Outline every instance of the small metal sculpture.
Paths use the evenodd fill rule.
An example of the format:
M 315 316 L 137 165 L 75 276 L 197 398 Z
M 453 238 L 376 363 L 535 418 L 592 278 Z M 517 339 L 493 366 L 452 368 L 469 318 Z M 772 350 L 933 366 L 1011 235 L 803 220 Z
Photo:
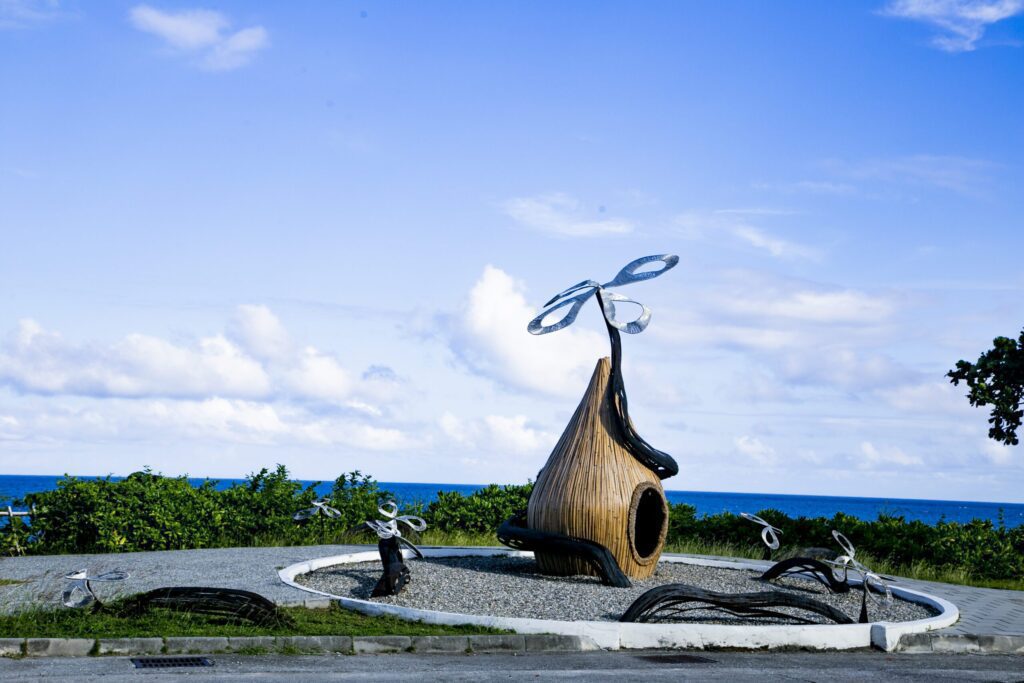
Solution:
M 71 608 L 81 608 L 92 605 L 94 610 L 101 608 L 102 604 L 94 592 L 90 584 L 95 581 L 104 582 L 121 581 L 129 578 L 130 574 L 122 570 L 115 570 L 94 576 L 90 576 L 87 569 L 82 569 L 67 574 L 64 578 L 70 582 L 62 593 L 62 602 L 64 606 Z
M 312 507 L 307 509 L 301 510 L 293 515 L 294 521 L 304 521 L 316 517 L 323 516 L 329 518 L 336 518 L 341 516 L 341 512 L 335 508 L 328 505 L 329 499 L 312 500 Z
M 765 559 L 769 559 L 772 551 L 776 550 L 781 546 L 777 535 L 781 535 L 782 531 L 772 525 L 760 517 L 751 513 L 741 512 L 740 517 L 756 523 L 762 526 L 761 537 L 767 548 L 765 552 Z
M 783 576 L 802 574 L 816 580 L 833 593 L 846 593 L 850 591 L 849 574 L 851 570 L 860 574 L 861 584 L 863 593 L 859 618 L 859 623 L 869 623 L 867 604 L 869 598 L 884 607 L 888 607 L 892 604 L 893 598 L 888 582 L 895 582 L 893 578 L 877 574 L 856 559 L 856 551 L 852 543 L 840 532 L 833 530 L 831 534 L 846 554 L 824 562 L 813 558 L 803 557 L 791 558 L 778 562 L 761 575 L 761 580 L 769 581 Z M 875 593 L 885 596 L 880 599 Z
M 780 607 L 795 608 L 815 613 L 839 624 L 853 623 L 849 616 L 832 606 L 814 599 L 780 591 L 773 591 L 735 594 L 710 591 L 684 584 L 666 584 L 649 590 L 636 599 L 620 618 L 619 622 L 653 622 L 678 621 L 686 617 L 687 613 L 698 610 L 717 610 L 735 616 L 747 618 L 775 618 L 802 624 L 816 623 L 812 620 L 772 609 Z
M 887 608 L 893 603 L 893 597 L 888 582 L 895 582 L 895 578 L 878 575 L 856 559 L 856 551 L 852 543 L 839 531 L 833 529 L 832 534 L 837 543 L 841 546 L 846 553 L 827 563 L 835 567 L 832 572 L 839 578 L 837 570 L 842 570 L 842 581 L 848 581 L 848 574 L 851 569 L 860 574 L 863 593 L 860 619 L 862 624 L 868 622 L 867 602 L 869 598 L 875 603 Z M 875 591 L 884 597 L 876 597 Z
M 387 520 L 368 520 L 355 528 L 364 528 L 374 532 L 379 537 L 378 548 L 383 567 L 383 574 L 371 593 L 371 597 L 377 597 L 395 595 L 400 592 L 409 581 L 410 573 L 403 560 L 401 545 L 405 545 L 419 558 L 423 557 L 421 551 L 412 543 L 403 537 L 399 526 L 400 522 L 405 524 L 413 531 L 420 532 L 426 529 L 427 524 L 421 517 L 410 515 L 398 515 L 398 505 L 393 501 L 389 501 L 377 509 Z

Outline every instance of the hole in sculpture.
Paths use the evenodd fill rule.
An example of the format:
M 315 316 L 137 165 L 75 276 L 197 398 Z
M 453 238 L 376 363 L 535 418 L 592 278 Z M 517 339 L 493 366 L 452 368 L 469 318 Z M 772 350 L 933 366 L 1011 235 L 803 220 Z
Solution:
M 642 490 L 638 490 L 639 499 L 633 498 L 636 500 L 635 511 L 631 516 L 631 536 L 635 551 L 639 557 L 645 559 L 654 555 L 659 549 L 667 521 L 666 506 L 664 500 L 655 487 L 648 485 L 641 485 Z

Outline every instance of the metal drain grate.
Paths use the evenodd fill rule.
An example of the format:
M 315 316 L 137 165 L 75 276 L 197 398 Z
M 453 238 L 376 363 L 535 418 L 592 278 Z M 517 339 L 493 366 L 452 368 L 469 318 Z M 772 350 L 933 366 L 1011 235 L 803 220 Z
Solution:
M 712 664 L 717 662 L 715 660 L 700 656 L 683 654 L 668 654 L 666 655 L 637 655 L 636 657 L 641 660 L 654 663 L 669 664 Z
M 185 656 L 187 657 L 150 657 L 132 658 L 131 661 L 135 668 L 139 669 L 146 668 L 167 668 L 190 667 L 206 667 L 213 666 L 213 661 L 205 657 Z

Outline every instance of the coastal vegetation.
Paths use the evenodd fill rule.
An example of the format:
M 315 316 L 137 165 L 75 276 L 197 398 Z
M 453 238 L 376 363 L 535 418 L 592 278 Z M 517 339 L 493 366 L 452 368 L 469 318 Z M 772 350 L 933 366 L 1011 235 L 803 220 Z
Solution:
M 23 502 L 36 510 L 29 526 L 16 519 L 0 529 L 0 544 L 9 555 L 17 552 L 31 554 L 99 553 L 198 548 L 376 542 L 374 536 L 352 529 L 362 521 L 379 518 L 378 504 L 395 497 L 369 476 L 353 471 L 335 479 L 326 503 L 341 513 L 336 519 L 318 515 L 296 522 L 294 513 L 311 507 L 317 496 L 313 485 L 305 486 L 289 478 L 287 470 L 280 465 L 274 470 L 264 469 L 247 477 L 243 483 L 219 490 L 212 480 L 195 487 L 184 477 L 165 477 L 149 471 L 136 472 L 121 480 L 62 478 L 54 490 L 28 494 Z M 840 512 L 829 518 L 790 517 L 777 510 L 761 510 L 758 514 L 783 532 L 779 556 L 808 547 L 836 548 L 831 532 L 838 529 L 856 545 L 859 559 L 879 572 L 929 580 L 1024 589 L 1024 526 L 1009 528 L 1004 523 L 978 519 L 965 523 L 942 521 L 932 525 L 887 514 L 869 522 Z M 410 539 L 425 545 L 498 545 L 494 532 L 500 523 L 525 507 L 533 484 L 504 486 L 490 485 L 469 495 L 441 491 L 431 503 L 403 503 L 402 514 L 419 514 L 428 522 L 428 530 Z M 734 514 L 698 515 L 693 505 L 671 504 L 666 551 L 762 558 L 764 550 L 756 526 Z

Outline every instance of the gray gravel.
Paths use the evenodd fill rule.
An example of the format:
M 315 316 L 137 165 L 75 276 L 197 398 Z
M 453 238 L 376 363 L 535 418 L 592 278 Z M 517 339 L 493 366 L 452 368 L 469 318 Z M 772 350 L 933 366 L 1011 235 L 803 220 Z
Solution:
M 404 591 L 397 596 L 372 599 L 378 602 L 416 608 L 470 614 L 566 620 L 617 620 L 633 601 L 649 588 L 669 583 L 683 583 L 714 591 L 734 593 L 763 591 L 769 587 L 756 579 L 760 572 L 663 562 L 651 579 L 633 581 L 633 587 L 627 589 L 602 586 L 595 577 L 549 577 L 539 573 L 533 559 L 508 557 L 459 557 L 406 560 L 413 576 Z M 381 573 L 380 562 L 333 566 L 296 577 L 298 583 L 339 596 L 367 599 Z M 856 621 L 859 615 L 862 593 L 856 589 L 847 595 L 833 595 L 817 582 L 787 577 L 772 583 L 775 588 L 814 598 L 837 607 Z M 869 601 L 869 616 L 874 621 L 906 621 L 929 617 L 933 613 L 923 606 L 897 599 L 887 608 Z M 697 611 L 691 613 L 693 621 L 736 624 L 738 619 L 719 612 Z M 796 611 L 800 616 L 817 619 L 817 615 Z M 764 619 L 759 623 L 792 623 Z M 820 623 L 833 623 L 823 617 Z M 743 623 L 755 623 L 744 618 Z

